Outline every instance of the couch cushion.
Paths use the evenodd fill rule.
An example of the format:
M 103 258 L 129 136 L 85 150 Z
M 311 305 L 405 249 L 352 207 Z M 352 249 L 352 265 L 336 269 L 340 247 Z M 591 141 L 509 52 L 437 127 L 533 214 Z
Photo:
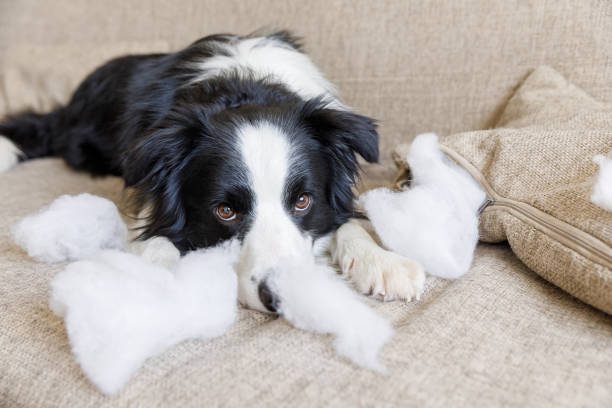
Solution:
M 484 187 L 492 202 L 480 216 L 480 240 L 486 242 L 499 242 L 507 240 L 518 257 L 540 275 L 582 300 L 612 314 L 612 213 L 589 201 L 599 168 L 591 160 L 596 154 L 612 154 L 612 105 L 601 104 L 567 81 L 552 68 L 544 66 L 537 69 L 527 78 L 510 100 L 495 130 L 468 132 L 446 137 L 442 143 L 447 154 L 470 172 Z
M 48 311 L 48 282 L 62 268 L 37 265 L 8 240 L 8 225 L 61 195 L 86 191 L 119 200 L 121 182 L 115 179 L 93 179 L 70 172 L 58 160 L 40 160 L 23 164 L 0 179 L 0 406 L 33 407 L 43 406 L 132 407 L 269 405 L 386 406 L 426 405 L 437 406 L 547 406 L 611 405 L 612 395 L 608 380 L 612 375 L 612 323 L 609 317 L 571 298 L 526 269 L 505 245 L 480 245 L 473 268 L 461 281 L 451 282 L 429 279 L 423 301 L 415 303 L 372 304 L 393 321 L 398 333 L 382 353 L 390 373 L 386 378 L 353 367 L 333 355 L 330 338 L 297 331 L 282 321 L 244 310 L 233 331 L 215 341 L 189 341 L 150 361 L 119 396 L 105 399 L 85 380 L 70 353 L 63 324 Z M 534 66 L 547 62 L 598 99 L 611 101 L 612 2 L 587 0 L 577 7 L 572 2 L 493 2 L 482 0 L 438 2 L 384 0 L 302 1 L 187 0 L 178 3 L 161 0 L 122 1 L 59 0 L 51 2 L 22 0 L 0 2 L 0 115 L 27 107 L 43 109 L 64 101 L 88 71 L 109 58 L 128 52 L 154 52 L 178 49 L 200 36 L 216 32 L 246 33 L 265 25 L 291 29 L 305 37 L 306 49 L 340 89 L 348 103 L 360 113 L 380 118 L 383 159 L 401 141 L 408 141 L 419 132 L 432 130 L 444 135 L 493 125 L 517 83 Z
M 241 310 L 237 324 L 223 336 L 211 341 L 189 340 L 148 361 L 118 396 L 104 397 L 85 378 L 70 351 L 63 321 L 52 314 L 48 306 L 50 280 L 64 265 L 47 265 L 34 262 L 9 239 L 9 227 L 20 219 L 63 194 L 88 192 L 110 198 L 120 204 L 122 183 L 116 178 L 95 179 L 71 171 L 58 159 L 41 159 L 25 163 L 0 176 L 0 362 L 0 406 L 19 407 L 61 406 L 96 407 L 125 406 L 140 407 L 195 406 L 390 406 L 424 405 L 435 406 L 608 406 L 612 401 L 612 389 L 608 386 L 612 370 L 612 318 L 566 295 L 528 270 L 505 245 L 479 245 L 472 270 L 459 281 L 427 280 L 425 293 L 420 302 L 369 303 L 392 322 L 397 332 L 380 354 L 389 371 L 387 377 L 355 367 L 334 354 L 330 337 L 299 331 L 283 321 L 257 312 Z

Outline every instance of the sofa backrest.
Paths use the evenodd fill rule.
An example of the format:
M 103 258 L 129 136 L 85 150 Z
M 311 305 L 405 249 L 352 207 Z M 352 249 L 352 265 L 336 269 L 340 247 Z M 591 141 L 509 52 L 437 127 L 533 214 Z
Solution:
M 72 90 L 87 73 L 109 58 L 129 52 L 154 52 L 178 49 L 204 35 L 217 32 L 248 33 L 262 27 L 290 29 L 304 38 L 305 48 L 333 82 L 337 84 L 346 102 L 361 113 L 381 120 L 382 159 L 387 160 L 394 145 L 411 140 L 418 132 L 435 131 L 442 135 L 492 126 L 516 86 L 535 67 L 546 63 L 599 100 L 612 102 L 612 2 L 605 0 L 528 0 L 518 1 L 459 0 L 445 1 L 395 0 L 321 0 L 301 1 L 189 0 L 174 2 L 158 0 L 114 0 L 96 1 L 74 0 L 21 0 L 0 2 L 0 115 L 28 107 L 45 109 L 68 98 Z

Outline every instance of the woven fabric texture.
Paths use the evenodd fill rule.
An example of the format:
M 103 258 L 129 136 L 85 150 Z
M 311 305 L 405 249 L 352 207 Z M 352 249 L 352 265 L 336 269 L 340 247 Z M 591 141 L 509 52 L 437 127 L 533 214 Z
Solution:
M 163 52 L 180 49 L 201 36 L 219 32 L 248 33 L 263 27 L 289 29 L 303 37 L 306 51 L 338 87 L 346 102 L 357 111 L 380 120 L 382 160 L 389 160 L 391 151 L 398 143 L 409 141 L 418 133 L 433 131 L 442 135 L 487 128 L 494 125 L 517 84 L 535 67 L 547 63 L 598 100 L 612 102 L 612 40 L 612 2 L 605 0 L 582 0 L 579 6 L 572 0 L 506 1 L 467 0 L 314 0 L 310 1 L 244 0 L 183 0 L 180 5 L 162 0 L 108 1 L 78 0 L 21 0 L 0 2 L 0 115 L 27 107 L 46 109 L 67 99 L 86 74 L 108 59 L 126 53 Z
M 484 131 L 466 132 L 444 138 L 443 144 L 469 161 L 486 181 L 497 195 L 519 203 L 519 208 L 495 204 L 485 209 L 480 218 L 480 240 L 486 242 L 508 241 L 513 250 L 524 263 L 543 277 L 582 300 L 611 314 L 612 312 L 612 213 L 592 203 L 590 199 L 599 168 L 591 159 L 598 154 L 612 154 L 612 105 L 600 103 L 566 80 L 551 67 L 542 66 L 529 75 L 508 103 L 495 129 Z M 560 228 L 573 237 L 597 243 L 596 249 L 556 237 L 555 232 Z M 532 219 L 532 207 L 554 217 L 552 228 L 538 219 Z M 407 146 L 403 145 L 396 150 L 395 157 L 404 157 Z M 574 228 L 564 228 L 564 223 Z
M 428 278 L 423 298 L 418 302 L 367 302 L 393 323 L 396 333 L 380 354 L 389 371 L 387 376 L 360 369 L 333 354 L 332 338 L 297 330 L 282 320 L 254 311 L 241 310 L 238 321 L 228 333 L 211 341 L 192 340 L 181 344 L 149 360 L 119 395 L 105 398 L 85 378 L 72 355 L 62 320 L 53 315 L 48 306 L 50 281 L 65 265 L 44 265 L 32 260 L 9 239 L 10 226 L 60 195 L 88 192 L 121 202 L 122 182 L 115 178 L 94 179 L 71 171 L 58 159 L 43 159 L 25 163 L 0 177 L 0 191 L 4 193 L 0 215 L 0 407 L 109 407 L 294 406 L 298 407 L 329 406 L 333 407 L 362 406 L 390 407 L 403 406 L 608 406 L 612 398 L 609 380 L 612 370 L 612 318 L 567 295 L 526 268 L 505 244 L 480 244 L 471 271 L 457 282 Z
M 105 398 L 86 380 L 71 354 L 64 324 L 48 310 L 49 282 L 64 265 L 49 266 L 35 263 L 9 240 L 9 229 L 15 222 L 63 194 L 94 193 L 119 202 L 123 183 L 113 178 L 94 179 L 73 172 L 57 159 L 41 159 L 21 165 L 0 177 L 0 407 L 92 407 L 339 406 L 391 407 L 534 406 L 543 407 L 612 406 L 612 318 L 564 293 L 526 268 L 505 244 L 480 244 L 470 273 L 456 282 L 428 279 L 422 300 L 414 303 L 369 303 L 392 322 L 397 333 L 380 354 L 389 371 L 387 377 L 356 368 L 333 354 L 330 338 L 297 330 L 280 319 L 243 309 L 230 333 L 211 341 L 187 341 L 150 360 L 119 395 Z M 247 33 L 264 26 L 290 29 L 303 36 L 306 50 L 340 90 L 346 102 L 358 112 L 380 120 L 382 166 L 366 166 L 365 189 L 389 181 L 393 176 L 390 150 L 426 130 L 446 135 L 494 126 L 519 82 L 535 67 L 547 63 L 599 101 L 612 102 L 612 2 L 605 0 L 544 0 L 540 1 L 434 0 L 323 0 L 303 1 L 187 0 L 175 3 L 161 0 L 54 0 L 0 1 L 0 115 L 28 107 L 43 110 L 66 100 L 85 75 L 107 59 L 126 53 L 161 52 L 179 49 L 199 37 L 216 32 Z

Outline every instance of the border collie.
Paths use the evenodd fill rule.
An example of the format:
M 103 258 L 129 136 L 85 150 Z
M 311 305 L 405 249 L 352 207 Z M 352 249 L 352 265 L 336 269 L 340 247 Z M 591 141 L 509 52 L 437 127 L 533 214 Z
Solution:
M 354 214 L 353 187 L 359 167 L 356 153 L 369 162 L 378 161 L 378 138 L 375 121 L 353 112 L 340 101 L 336 91 L 300 48 L 300 44 L 287 31 L 261 36 L 214 35 L 203 38 L 176 53 L 128 56 L 112 60 L 91 73 L 77 89 L 68 104 L 45 114 L 27 112 L 8 117 L 0 126 L 0 170 L 5 170 L 20 161 L 47 156 L 61 156 L 72 168 L 96 175 L 118 175 L 136 192 L 136 201 L 143 217 L 138 238 L 146 244 L 151 258 L 158 259 L 217 244 L 235 237 L 243 243 L 238 269 L 240 302 L 257 310 L 275 311 L 275 297 L 264 281 L 281 257 L 294 256 L 306 242 L 314 255 L 322 255 L 331 246 L 331 255 L 343 272 L 351 276 L 360 290 L 388 300 L 398 298 L 411 299 L 422 291 L 424 275 L 418 264 L 380 248 L 358 223 L 347 223 Z

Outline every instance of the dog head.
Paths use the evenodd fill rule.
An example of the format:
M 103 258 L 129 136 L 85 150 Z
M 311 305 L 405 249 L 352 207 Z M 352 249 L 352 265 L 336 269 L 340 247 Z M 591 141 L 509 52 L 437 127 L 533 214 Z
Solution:
M 353 186 L 359 168 L 356 153 L 371 163 L 378 160 L 378 137 L 375 124 L 372 119 L 347 111 L 331 108 L 322 99 L 302 100 L 285 91 L 282 87 L 242 80 L 225 82 L 223 86 L 236 86 L 237 82 L 244 88 L 215 93 L 224 97 L 211 98 L 192 94 L 183 95 L 184 103 L 178 104 L 161 123 L 131 149 L 126 157 L 126 185 L 136 187 L 141 203 L 150 206 L 150 215 L 140 237 L 166 236 L 182 251 L 211 246 L 232 238 L 241 240 L 241 255 L 237 266 L 240 301 L 249 307 L 261 310 L 274 310 L 274 296 L 265 285 L 266 276 L 275 269 L 280 259 L 316 252 L 326 238 L 353 214 Z

